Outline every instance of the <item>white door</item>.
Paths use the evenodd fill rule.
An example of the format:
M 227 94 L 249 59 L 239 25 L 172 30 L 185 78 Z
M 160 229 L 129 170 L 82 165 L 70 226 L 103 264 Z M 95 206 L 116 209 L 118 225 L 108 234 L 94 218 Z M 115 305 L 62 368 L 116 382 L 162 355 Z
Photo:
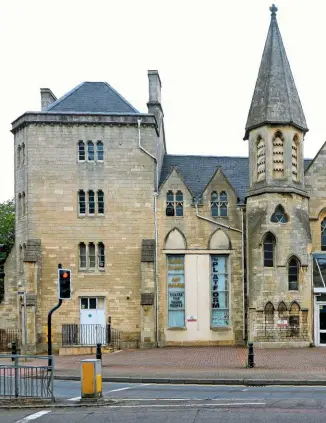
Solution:
M 319 346 L 326 346 L 326 303 L 317 303 L 318 321 L 318 337 L 317 341 Z
M 104 298 L 92 297 L 80 297 L 80 345 L 96 345 L 97 343 L 106 344 L 106 328 L 104 302 Z

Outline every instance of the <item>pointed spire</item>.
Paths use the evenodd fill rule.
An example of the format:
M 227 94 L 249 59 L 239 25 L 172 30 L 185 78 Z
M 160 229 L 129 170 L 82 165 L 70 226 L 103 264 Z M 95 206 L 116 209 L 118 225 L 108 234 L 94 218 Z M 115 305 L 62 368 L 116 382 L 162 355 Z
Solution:
M 283 124 L 292 124 L 307 133 L 308 130 L 304 114 L 294 80 L 286 54 L 276 17 L 277 8 L 274 4 L 270 7 L 271 15 L 271 21 L 267 37 L 256 84 L 250 108 L 246 125 L 246 131 L 244 139 L 248 139 L 249 131 L 254 128 L 268 123 Z

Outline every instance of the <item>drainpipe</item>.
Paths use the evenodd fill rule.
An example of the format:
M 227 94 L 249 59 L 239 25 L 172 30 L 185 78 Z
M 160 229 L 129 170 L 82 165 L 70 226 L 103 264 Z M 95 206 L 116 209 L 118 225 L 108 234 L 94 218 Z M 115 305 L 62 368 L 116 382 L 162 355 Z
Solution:
M 196 216 L 199 218 L 214 224 L 225 228 L 231 230 L 241 233 L 242 237 L 241 238 L 242 242 L 241 243 L 241 251 L 242 273 L 242 279 L 243 301 L 243 339 L 245 339 L 246 332 L 245 327 L 245 279 L 244 256 L 245 252 L 244 243 L 244 220 L 243 207 L 241 207 L 241 230 L 221 223 L 200 215 L 199 216 L 198 210 L 198 206 L 195 202 Z
M 154 199 L 154 238 L 155 242 L 154 265 L 155 291 L 155 301 L 156 305 L 155 310 L 155 330 L 156 346 L 159 347 L 159 298 L 158 275 L 158 226 L 157 209 L 158 187 L 158 165 L 156 157 L 154 156 L 144 148 L 142 147 L 141 142 L 141 118 L 137 119 L 138 127 L 138 144 L 140 149 L 146 154 L 154 160 L 155 166 L 155 174 L 154 191 L 153 195 Z

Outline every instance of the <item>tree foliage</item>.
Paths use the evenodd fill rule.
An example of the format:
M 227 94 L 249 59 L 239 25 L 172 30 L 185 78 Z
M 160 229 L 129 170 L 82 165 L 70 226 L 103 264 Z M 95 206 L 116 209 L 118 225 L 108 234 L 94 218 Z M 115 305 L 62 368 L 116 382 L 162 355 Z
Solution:
M 9 254 L 14 244 L 15 238 L 15 207 L 14 200 L 10 199 L 0 204 L 0 244 L 5 244 L 6 253 Z

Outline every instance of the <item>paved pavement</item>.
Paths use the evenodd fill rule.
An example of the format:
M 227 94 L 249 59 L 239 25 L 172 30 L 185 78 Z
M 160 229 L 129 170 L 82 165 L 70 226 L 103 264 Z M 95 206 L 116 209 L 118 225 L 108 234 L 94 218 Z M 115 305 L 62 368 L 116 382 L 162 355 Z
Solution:
M 126 350 L 111 353 L 103 354 L 102 365 L 102 372 L 104 380 L 113 380 L 143 382 L 147 380 L 151 382 L 155 379 L 162 382 L 172 379 L 195 381 L 193 380 L 215 380 L 219 382 L 239 383 L 244 380 L 291 382 L 315 381 L 326 385 L 326 348 L 274 349 L 255 349 L 255 369 L 246 368 L 248 350 L 246 348 L 224 347 L 165 347 L 167 348 Z M 60 377 L 80 377 L 80 360 L 92 357 L 90 356 L 56 356 L 55 361 L 55 376 Z M 30 364 L 36 364 L 42 361 L 34 360 Z

